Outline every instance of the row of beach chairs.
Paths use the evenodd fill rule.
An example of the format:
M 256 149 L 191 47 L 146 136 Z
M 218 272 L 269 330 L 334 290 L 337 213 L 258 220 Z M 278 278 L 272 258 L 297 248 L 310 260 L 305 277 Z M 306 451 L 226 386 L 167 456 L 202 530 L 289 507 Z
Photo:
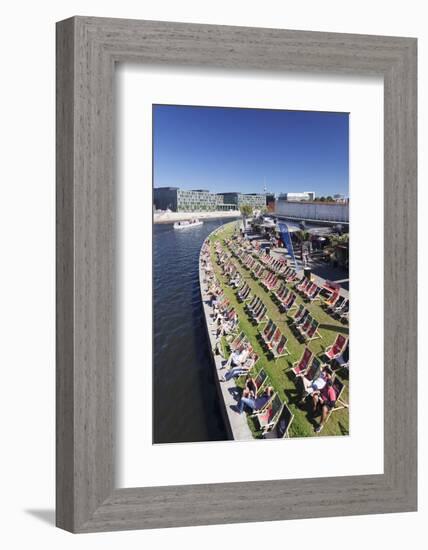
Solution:
M 291 320 L 291 327 L 307 342 L 321 337 L 318 330 L 319 325 L 304 305 L 296 306 L 296 292 L 311 301 L 317 298 L 321 289 L 309 280 L 301 280 L 296 286 L 295 293 L 285 285 L 286 277 L 279 277 L 274 262 L 268 259 L 269 266 L 263 264 L 253 258 L 248 249 L 242 250 L 234 242 L 230 244 L 230 251 L 239 259 L 240 263 L 254 274 L 255 278 L 261 279 L 261 284 L 266 290 L 271 292 L 281 306 L 288 312 L 294 307 L 298 310 Z M 245 309 L 252 321 L 258 325 L 265 322 L 265 326 L 259 332 L 263 345 L 276 358 L 288 355 L 287 340 L 273 320 L 267 318 L 267 309 L 262 300 L 256 296 L 252 297 L 249 284 L 245 281 L 236 292 L 240 302 L 247 302 Z M 261 410 L 255 411 L 251 416 L 255 418 L 260 426 L 264 438 L 288 437 L 289 428 L 294 417 L 286 404 L 281 399 L 278 393 L 274 393 L 269 401 Z M 296 377 L 305 377 L 308 381 L 317 378 L 324 367 L 320 360 L 305 346 L 301 357 L 291 368 Z M 252 349 L 246 363 L 254 371 L 259 358 L 253 350 L 245 334 L 242 330 L 239 334 L 228 335 L 230 350 L 239 352 L 245 348 Z M 348 346 L 348 340 L 344 335 L 338 334 L 334 343 L 324 351 L 325 359 L 331 363 L 341 357 Z M 343 308 L 346 313 L 346 301 L 332 293 L 330 297 L 323 301 L 323 307 L 332 314 L 336 314 Z M 220 259 L 226 263 L 224 273 L 232 280 L 239 272 L 230 260 L 230 256 L 221 247 L 216 250 Z M 224 296 L 217 301 L 219 309 L 227 320 L 235 314 L 228 300 Z M 334 387 L 338 405 L 331 412 L 347 406 L 339 402 L 344 386 L 339 377 L 334 377 Z M 261 368 L 256 376 L 257 393 L 261 393 L 269 381 L 265 371 Z M 292 273 L 293 269 L 284 262 L 283 269 Z M 268 273 L 266 267 L 274 266 Z
M 305 381 L 310 382 L 317 379 L 325 368 L 329 368 L 327 364 L 322 364 L 320 359 L 313 354 L 309 348 L 305 347 L 299 360 L 293 364 L 291 369 L 296 377 L 296 381 L 305 379 Z M 343 401 L 342 395 L 345 388 L 344 384 L 337 376 L 333 375 L 333 388 L 335 392 L 335 405 L 329 412 L 328 416 L 325 423 L 330 419 L 331 414 L 348 406 L 348 404 Z M 336 346 L 336 342 L 331 346 L 331 350 Z M 303 383 L 303 387 L 305 387 L 305 383 Z
M 251 255 L 256 259 L 257 263 L 261 263 L 263 270 L 267 269 L 281 276 L 286 274 L 290 277 L 294 270 L 288 266 L 286 259 L 280 258 L 276 258 L 268 254 L 259 247 L 252 245 L 248 246 L 248 241 L 245 241 L 247 245 L 244 249 L 237 241 L 227 241 L 226 244 L 238 257 L 244 253 L 247 253 Z
M 232 340 L 228 339 L 228 344 L 232 354 L 234 352 L 238 354 L 241 353 L 244 349 L 248 349 L 248 355 L 244 362 L 240 365 L 249 372 L 254 368 L 257 363 L 259 359 L 259 355 L 254 351 L 248 339 L 243 331 L 240 331 L 239 334 L 233 336 Z
M 268 277 L 266 270 L 267 269 L 277 276 L 282 278 L 288 282 L 295 281 L 297 277 L 295 269 L 287 264 L 286 260 L 279 259 L 275 259 L 271 256 L 264 253 L 259 254 L 256 252 L 253 256 L 248 248 L 242 249 L 237 242 L 227 241 L 227 245 L 234 256 L 238 258 L 242 265 L 252 272 L 253 277 L 257 279 Z
M 256 261 L 254 257 L 249 253 L 244 250 L 235 250 L 237 249 L 231 251 L 237 257 L 240 262 L 246 269 L 251 270 L 252 267 Z
M 289 429 L 293 421 L 294 417 L 286 403 L 282 401 L 278 393 L 274 392 L 270 399 L 261 409 L 255 411 L 249 416 L 256 420 L 262 432 L 262 437 L 266 439 L 281 438 L 289 438 Z M 257 390 L 258 397 L 266 387 L 270 385 L 270 379 L 262 367 L 254 377 L 255 383 Z
M 282 258 L 279 259 L 272 256 L 263 252 L 258 255 L 259 260 L 263 263 L 266 268 L 280 276 L 291 278 L 294 280 L 296 276 L 295 270 L 292 266 L 288 265 L 287 260 Z
M 237 297 L 239 302 L 243 302 L 247 300 L 250 296 L 251 291 L 250 287 L 247 282 L 244 282 L 242 286 L 237 290 Z
M 296 301 L 297 295 L 288 288 L 285 283 L 281 283 L 278 289 L 273 291 L 272 293 L 278 304 L 279 308 L 281 312 L 287 312 L 287 313 L 297 306 Z
M 281 274 L 281 276 L 286 282 L 290 283 L 296 281 L 298 278 L 296 270 L 291 266 L 287 266 Z
M 254 296 L 249 303 L 245 306 L 247 313 L 254 324 L 258 325 L 262 323 L 266 317 L 267 311 L 267 307 L 259 297 Z
M 270 353 L 275 360 L 279 358 L 291 354 L 287 348 L 287 337 L 285 336 L 274 322 L 273 320 L 269 319 L 266 324 L 263 330 L 260 330 L 259 333 L 264 346 Z
M 260 283 L 263 288 L 267 291 L 271 291 L 272 290 L 277 286 L 278 282 L 278 277 L 275 273 L 269 272 L 268 272 L 264 278 L 260 280 Z
M 268 273 L 261 282 L 262 286 L 267 290 L 271 290 L 279 304 L 281 311 L 288 312 L 297 306 L 296 301 L 297 296 L 282 282 L 277 290 L 279 279 L 274 273 Z M 293 318 L 292 323 L 298 335 L 305 341 L 309 341 L 322 337 L 318 329 L 319 325 L 318 321 L 311 316 L 308 310 L 301 305 Z M 309 300 L 312 301 L 318 297 L 321 288 L 305 277 L 294 287 Z M 339 296 L 339 292 L 335 292 L 330 298 L 323 303 L 326 308 L 334 308 L 333 310 L 344 308 L 344 314 L 347 311 L 345 298 Z M 238 292 L 238 296 L 241 301 L 249 299 L 251 295 L 249 286 L 246 282 Z M 259 303 L 259 309 L 255 308 L 254 315 L 251 317 L 259 324 L 259 319 L 263 319 L 265 312 Z M 263 268 L 262 264 L 256 263 L 257 273 L 261 272 Z M 258 302 L 249 304 L 251 311 Z
M 300 282 L 295 285 L 295 290 L 307 301 L 313 302 L 321 298 L 319 296 L 321 289 L 317 284 L 310 279 L 304 276 L 300 281 Z
M 260 261 L 270 270 L 279 274 L 287 267 L 287 263 L 285 259 L 276 259 L 272 256 L 265 253 L 259 255 Z
M 258 279 L 262 277 L 265 271 L 265 267 L 261 264 L 262 263 L 256 262 L 251 271 L 252 271 L 252 274 L 253 278 Z
M 300 337 L 303 341 L 308 342 L 322 337 L 318 329 L 320 324 L 310 313 L 308 309 L 302 304 L 298 308 L 293 318 L 291 319 L 290 326 L 298 337 Z
M 289 438 L 289 429 L 294 418 L 294 416 L 291 412 L 286 403 L 282 401 L 278 393 L 275 393 L 269 402 L 262 410 L 252 414 L 252 416 L 257 419 L 259 425 L 262 430 L 262 436 L 264 439 L 279 438 Z
M 322 305 L 323 307 L 332 317 L 340 319 L 342 322 L 349 321 L 349 299 L 341 295 L 340 294 L 339 290 L 334 290 L 328 299 L 326 299 Z

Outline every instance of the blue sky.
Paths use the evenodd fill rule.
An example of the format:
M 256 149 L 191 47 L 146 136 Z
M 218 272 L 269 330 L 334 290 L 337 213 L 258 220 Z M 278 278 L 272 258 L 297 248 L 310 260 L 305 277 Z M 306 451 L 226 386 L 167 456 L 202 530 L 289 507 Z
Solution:
M 189 189 L 205 188 L 213 192 L 236 191 L 246 193 L 263 192 L 264 180 L 268 191 L 277 193 L 288 192 L 315 191 L 317 195 L 348 194 L 348 176 L 349 162 L 348 139 L 349 116 L 345 113 L 335 113 L 181 106 L 153 105 L 154 187 L 173 186 Z

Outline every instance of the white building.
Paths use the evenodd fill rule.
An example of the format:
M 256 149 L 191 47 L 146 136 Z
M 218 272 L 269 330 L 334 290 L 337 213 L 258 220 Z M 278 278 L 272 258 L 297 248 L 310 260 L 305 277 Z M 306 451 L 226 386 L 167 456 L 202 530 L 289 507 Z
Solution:
M 334 194 L 333 197 L 334 201 L 340 203 L 344 203 L 348 202 L 348 199 L 344 196 L 346 195 L 340 194 Z
M 315 200 L 315 192 L 310 192 L 306 191 L 304 192 L 294 192 L 281 194 L 279 198 L 282 200 L 292 201 L 295 202 L 304 201 L 308 200 L 311 201 Z
M 279 200 L 276 202 L 275 215 L 276 217 L 294 220 L 318 221 L 342 223 L 349 223 L 349 204 L 337 202 L 313 202 L 305 200 L 297 201 Z

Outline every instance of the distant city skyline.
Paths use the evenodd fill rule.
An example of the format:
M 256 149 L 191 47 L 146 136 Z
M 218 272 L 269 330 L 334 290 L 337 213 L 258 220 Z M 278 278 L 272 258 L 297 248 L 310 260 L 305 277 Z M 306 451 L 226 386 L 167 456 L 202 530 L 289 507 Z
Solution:
M 349 114 L 343 113 L 183 106 L 153 105 L 153 187 L 178 187 L 184 189 L 207 189 L 214 193 L 230 192 L 253 193 L 262 193 L 266 184 L 266 192 L 277 193 L 314 191 L 317 197 L 338 194 L 349 196 Z

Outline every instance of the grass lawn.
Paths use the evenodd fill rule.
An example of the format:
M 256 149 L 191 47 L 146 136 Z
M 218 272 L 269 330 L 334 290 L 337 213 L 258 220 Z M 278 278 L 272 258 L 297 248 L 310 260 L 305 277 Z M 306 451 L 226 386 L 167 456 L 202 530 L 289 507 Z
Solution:
M 228 298 L 238 314 L 240 327 L 245 333 L 260 358 L 256 366 L 256 371 L 263 367 L 269 376 L 271 384 L 278 393 L 283 401 L 287 403 L 294 416 L 294 420 L 290 428 L 290 437 L 349 435 L 349 410 L 346 408 L 333 412 L 320 434 L 314 433 L 314 427 L 318 424 L 319 416 L 314 419 L 307 399 L 307 405 L 302 405 L 298 403 L 300 396 L 296 386 L 294 374 L 290 370 L 291 365 L 299 359 L 305 346 L 296 339 L 287 322 L 291 318 L 280 312 L 270 293 L 264 290 L 258 281 L 253 279 L 249 271 L 244 268 L 236 258 L 232 256 L 232 261 L 250 287 L 252 295 L 257 295 L 262 299 L 268 310 L 268 316 L 273 320 L 288 339 L 287 347 L 291 354 L 273 361 L 262 346 L 259 339 L 259 331 L 264 325 L 257 327 L 253 325 L 244 309 L 244 304 L 238 302 L 235 290 L 229 287 L 216 262 L 217 258 L 214 251 L 214 245 L 218 240 L 223 248 L 227 248 L 224 240 L 231 237 L 236 227 L 236 221 L 226 225 L 215 234 L 210 237 L 212 261 L 216 274 Z M 312 316 L 320 322 L 319 331 L 323 338 L 309 342 L 308 346 L 312 352 L 319 356 L 323 353 L 326 347 L 332 344 L 338 332 L 348 335 L 349 327 L 334 319 L 321 308 L 319 301 L 312 304 L 305 303 L 305 307 L 309 310 Z M 345 385 L 341 398 L 345 403 L 349 403 L 349 381 L 342 369 L 337 375 Z M 252 419 L 248 417 L 249 425 L 255 437 L 261 436 Z M 299 294 L 296 301 L 297 305 L 304 303 Z M 297 310 L 293 309 L 291 316 Z

